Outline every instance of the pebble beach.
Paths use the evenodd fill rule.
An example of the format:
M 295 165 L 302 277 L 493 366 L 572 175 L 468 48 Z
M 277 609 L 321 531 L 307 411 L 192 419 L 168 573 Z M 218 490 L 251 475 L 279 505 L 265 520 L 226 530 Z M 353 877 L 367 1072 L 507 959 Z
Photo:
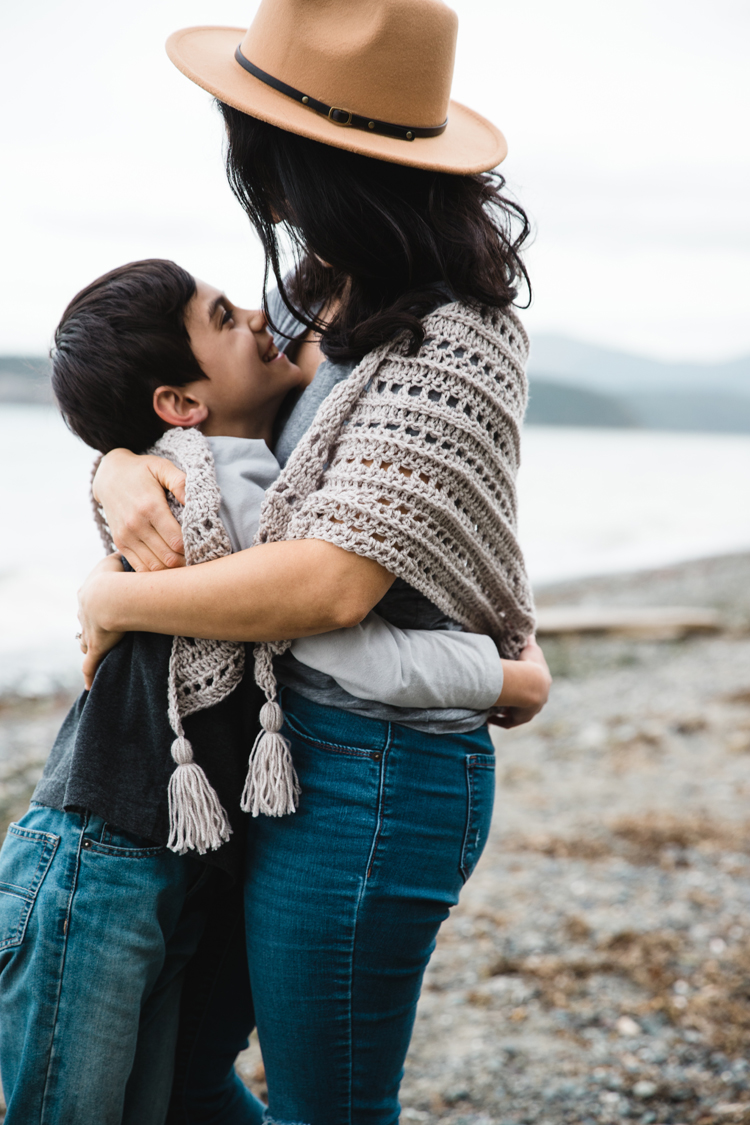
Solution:
M 710 607 L 721 615 L 720 631 L 671 641 L 639 640 L 616 635 L 573 635 L 543 643 L 556 681 L 548 707 L 532 724 L 511 732 L 496 729 L 497 791 L 493 832 L 479 865 L 443 930 L 426 976 L 402 1090 L 402 1121 L 479 1125 L 607 1125 L 618 1121 L 710 1125 L 750 1120 L 750 556 L 737 554 L 630 574 L 573 581 L 540 589 L 539 605 Z M 5 698 L 0 707 L 0 827 L 22 813 L 69 700 L 63 693 L 41 698 Z M 241 1076 L 262 1096 L 265 1090 L 260 1050 L 256 1041 L 240 1059 Z

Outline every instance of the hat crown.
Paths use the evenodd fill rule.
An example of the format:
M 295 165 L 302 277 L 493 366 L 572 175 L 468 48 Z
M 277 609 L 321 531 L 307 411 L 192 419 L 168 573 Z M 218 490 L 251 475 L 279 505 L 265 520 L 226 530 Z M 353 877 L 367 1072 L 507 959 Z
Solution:
M 323 102 L 362 115 L 409 126 L 429 128 L 444 123 L 448 113 L 458 22 L 455 12 L 439 0 L 305 0 L 263 0 L 241 44 L 242 52 L 252 63 L 279 80 Z

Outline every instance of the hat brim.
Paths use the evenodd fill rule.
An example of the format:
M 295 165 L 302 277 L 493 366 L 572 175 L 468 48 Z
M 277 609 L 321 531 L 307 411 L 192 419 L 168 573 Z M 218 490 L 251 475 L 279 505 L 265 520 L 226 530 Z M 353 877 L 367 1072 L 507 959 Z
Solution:
M 209 27 L 184 28 L 172 34 L 166 44 L 167 54 L 176 67 L 192 81 L 222 101 L 249 115 L 305 137 L 370 157 L 415 167 L 459 174 L 473 174 L 489 170 L 501 162 L 507 154 L 507 143 L 501 131 L 484 117 L 455 101 L 450 101 L 446 131 L 437 137 L 416 139 L 410 142 L 340 126 L 267 85 L 243 69 L 234 58 L 235 49 L 245 36 L 245 28 Z

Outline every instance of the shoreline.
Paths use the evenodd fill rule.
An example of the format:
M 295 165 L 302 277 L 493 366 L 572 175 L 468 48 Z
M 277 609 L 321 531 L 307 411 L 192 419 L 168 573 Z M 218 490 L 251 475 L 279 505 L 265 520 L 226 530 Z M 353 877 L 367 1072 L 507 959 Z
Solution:
M 713 608 L 723 614 L 732 613 L 736 625 L 750 622 L 750 589 L 744 585 L 744 560 L 750 557 L 750 550 L 738 550 L 729 553 L 723 552 L 671 562 L 662 565 L 593 574 L 534 584 L 535 601 L 539 608 L 576 605 L 585 606 L 691 606 Z M 0 709 L 47 699 L 73 699 L 82 688 L 77 651 L 66 654 L 58 647 L 0 652 Z M 556 644 L 555 639 L 547 638 L 544 644 Z M 712 576 L 712 582 L 705 581 L 708 574 Z M 3 756 L 0 742 L 0 761 Z

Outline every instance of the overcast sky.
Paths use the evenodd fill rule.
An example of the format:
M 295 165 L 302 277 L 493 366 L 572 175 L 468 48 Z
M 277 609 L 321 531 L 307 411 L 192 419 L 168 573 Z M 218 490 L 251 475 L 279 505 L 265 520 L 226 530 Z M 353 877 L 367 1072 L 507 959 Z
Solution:
M 536 222 L 536 243 L 528 256 L 536 297 L 526 320 L 533 331 L 552 331 L 666 358 L 720 359 L 750 352 L 750 157 L 748 148 L 750 5 L 740 0 L 453 0 L 460 22 L 454 96 L 486 114 L 505 131 L 511 149 L 502 171 Z M 2 41 L 0 153 L 0 352 L 42 352 L 68 299 L 95 276 L 124 261 L 147 256 L 172 257 L 194 273 L 226 289 L 233 301 L 255 305 L 259 300 L 261 262 L 254 238 L 223 177 L 220 123 L 209 97 L 171 67 L 162 45 L 176 27 L 207 23 L 246 26 L 258 4 L 248 0 L 131 0 L 125 5 L 92 0 L 6 0 L 0 20 Z

